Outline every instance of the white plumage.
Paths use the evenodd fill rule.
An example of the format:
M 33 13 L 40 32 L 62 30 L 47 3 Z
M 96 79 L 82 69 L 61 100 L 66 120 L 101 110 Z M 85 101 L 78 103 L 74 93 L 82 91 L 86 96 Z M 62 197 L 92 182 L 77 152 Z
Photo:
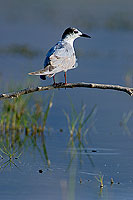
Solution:
M 54 85 L 55 84 L 55 80 L 54 78 L 55 74 L 60 72 L 63 71 L 65 72 L 65 84 L 67 83 L 66 78 L 66 74 L 67 70 L 77 67 L 77 65 L 75 53 L 73 45 L 74 40 L 79 37 L 89 37 L 90 39 L 90 36 L 81 33 L 78 29 L 72 28 L 67 28 L 64 33 L 63 32 L 62 38 L 56 45 L 49 50 L 46 56 L 46 58 L 44 62 L 44 69 L 41 69 L 41 70 L 29 73 L 29 75 L 40 75 L 40 78 L 45 79 L 46 79 L 46 76 L 51 77 L 53 77 L 54 81 Z

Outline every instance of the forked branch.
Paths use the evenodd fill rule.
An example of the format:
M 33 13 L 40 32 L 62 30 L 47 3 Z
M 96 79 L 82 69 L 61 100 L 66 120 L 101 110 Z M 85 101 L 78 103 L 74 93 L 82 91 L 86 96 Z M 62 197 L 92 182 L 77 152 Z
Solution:
M 106 89 L 121 91 L 126 93 L 130 95 L 131 96 L 133 96 L 133 88 L 125 87 L 118 85 L 110 85 L 102 84 L 90 83 L 86 83 L 83 82 L 79 83 L 69 83 L 65 85 L 66 84 L 60 83 L 55 85 L 43 86 L 32 88 L 33 87 L 25 89 L 15 92 L 3 94 L 0 94 L 0 100 L 3 99 L 9 98 L 13 98 L 18 97 L 22 95 L 31 93 L 39 91 L 49 90 L 62 88 L 73 88 L 78 87 L 89 88 Z

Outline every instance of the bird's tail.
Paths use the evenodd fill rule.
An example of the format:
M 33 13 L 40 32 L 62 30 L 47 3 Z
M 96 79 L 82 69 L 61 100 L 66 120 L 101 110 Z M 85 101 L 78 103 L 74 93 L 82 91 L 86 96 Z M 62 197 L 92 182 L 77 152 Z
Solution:
M 45 75 L 46 73 L 45 69 L 43 69 L 38 71 L 27 73 L 30 75 Z
M 50 78 L 54 76 L 56 74 L 52 73 L 48 73 L 48 69 L 46 68 L 33 72 L 27 73 L 30 75 L 40 75 L 40 78 L 44 80 L 46 79 L 46 76 L 50 77 Z
M 40 75 L 40 77 L 42 80 L 46 80 L 46 75 Z

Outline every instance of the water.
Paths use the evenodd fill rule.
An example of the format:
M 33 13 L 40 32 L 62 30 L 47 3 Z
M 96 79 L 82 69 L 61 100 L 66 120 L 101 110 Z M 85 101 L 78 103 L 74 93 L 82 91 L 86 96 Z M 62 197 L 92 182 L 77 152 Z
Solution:
M 48 160 L 50 160 L 50 167 L 48 167 L 46 160 L 46 152 L 44 153 L 40 137 L 22 136 L 22 154 L 19 159 L 14 161 L 19 168 L 7 166 L 0 174 L 1 181 L 0 186 L 1 190 L 0 195 L 1 199 L 49 199 L 108 199 L 133 199 L 133 174 L 132 170 L 133 166 L 133 158 L 132 160 L 133 149 L 132 145 L 133 139 L 132 125 L 133 121 L 133 114 L 128 122 L 124 124 L 124 120 L 133 109 L 133 101 L 131 97 L 124 93 L 115 91 L 108 91 L 93 89 L 76 88 L 74 89 L 62 89 L 54 91 L 53 107 L 50 111 L 45 132 L 45 139 L 43 142 L 46 146 Z M 72 26 L 77 27 L 92 36 L 91 40 L 83 39 L 78 39 L 75 44 L 78 59 L 79 67 L 68 72 L 68 82 L 79 82 L 81 81 L 88 82 L 127 85 L 133 87 L 132 83 L 133 69 L 132 65 L 133 61 L 133 53 L 132 36 L 133 32 L 132 17 L 132 1 L 113 1 L 108 2 L 90 1 L 72 1 L 74 2 L 57 1 L 53 2 L 49 1 L 14 1 L 1 2 L 0 11 L 0 23 L 1 27 L 0 32 L 0 63 L 1 91 L 8 91 L 7 87 L 11 82 L 20 83 L 22 88 L 30 86 L 26 81 L 28 77 L 27 73 L 41 68 L 43 63 L 43 57 L 49 48 L 59 40 L 61 34 L 67 26 Z M 96 111 L 91 122 L 89 120 L 86 126 L 90 128 L 86 140 L 82 140 L 84 147 L 76 139 L 75 146 L 68 146 L 70 138 L 67 121 L 63 113 L 64 109 L 69 115 L 71 111 L 71 107 L 70 98 L 74 104 L 78 113 L 83 103 L 86 104 L 86 116 L 96 104 Z M 35 76 L 33 85 L 46 85 L 51 84 L 51 78 L 44 82 Z M 101 173 L 104 177 L 104 188 L 101 190 L 95 176 Z M 52 94 L 51 90 L 46 92 L 41 92 L 42 99 L 46 100 L 47 94 Z M 57 75 L 57 81 L 64 81 L 63 72 Z M 27 54 L 22 52 L 22 48 L 25 44 Z M 114 183 L 111 187 L 110 178 L 114 178 Z M 14 50 L 15 45 L 19 45 L 19 50 Z M 39 173 L 40 169 L 44 173 Z M 63 128 L 63 132 L 59 131 Z M 30 57 L 28 52 L 31 52 Z

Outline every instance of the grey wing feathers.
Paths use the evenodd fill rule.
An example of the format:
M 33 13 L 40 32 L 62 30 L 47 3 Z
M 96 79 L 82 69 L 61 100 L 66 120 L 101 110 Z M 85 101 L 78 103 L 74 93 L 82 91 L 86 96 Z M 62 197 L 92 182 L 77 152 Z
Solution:
M 54 53 L 49 57 L 50 61 L 50 65 L 51 65 L 56 68 L 52 71 L 55 71 L 55 73 L 59 71 L 67 71 L 67 70 L 72 68 L 75 65 L 76 59 L 74 51 L 70 44 L 66 43 L 63 44 L 59 46 L 59 47 L 55 49 Z
M 53 48 L 50 49 L 46 56 L 46 58 L 44 62 L 44 69 L 42 69 L 38 71 L 29 73 L 29 75 L 46 75 L 50 77 L 51 77 L 55 74 L 62 71 L 67 71 L 67 70 L 72 68 L 75 67 L 76 59 L 74 51 L 70 44 L 66 43 L 62 43 L 60 40 L 60 42 L 56 44 Z

